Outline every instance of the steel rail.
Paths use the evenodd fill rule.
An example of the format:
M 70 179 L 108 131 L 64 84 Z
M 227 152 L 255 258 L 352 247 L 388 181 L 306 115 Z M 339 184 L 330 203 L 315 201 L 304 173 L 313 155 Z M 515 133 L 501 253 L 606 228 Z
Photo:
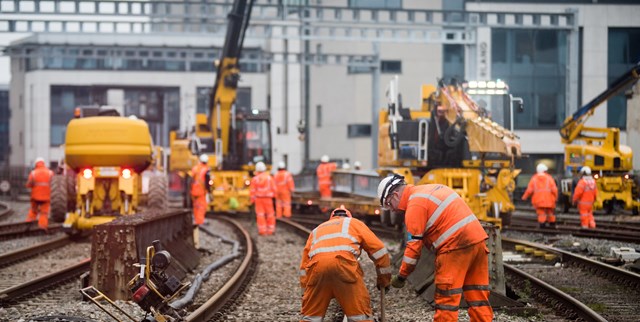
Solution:
M 23 260 L 49 251 L 55 249 L 61 248 L 69 245 L 72 241 L 70 237 L 66 235 L 44 242 L 40 243 L 30 246 L 15 250 L 11 252 L 0 254 L 0 267 L 5 267 L 15 262 Z

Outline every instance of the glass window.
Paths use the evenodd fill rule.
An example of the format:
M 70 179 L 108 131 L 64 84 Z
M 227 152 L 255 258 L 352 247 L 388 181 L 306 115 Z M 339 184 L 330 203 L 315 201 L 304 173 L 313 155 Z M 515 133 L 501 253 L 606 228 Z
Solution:
M 349 7 L 360 8 L 388 8 L 392 9 L 397 7 L 398 9 L 402 7 L 402 0 L 349 0 Z
M 402 73 L 402 62 L 399 60 L 382 60 L 381 63 L 381 73 L 390 73 L 397 74 Z
M 640 28 L 610 28 L 608 32 L 608 84 L 610 84 L 630 69 L 640 61 Z M 626 129 L 627 101 L 623 93 L 633 85 L 629 85 L 628 88 L 623 89 L 619 94 L 612 98 L 607 103 L 607 127 L 616 127 L 622 129 Z
M 464 45 L 454 45 L 444 44 L 443 47 L 444 57 L 443 74 L 445 79 L 454 78 L 459 80 L 463 80 L 465 75 L 464 70 L 465 66 L 464 65 Z
M 349 124 L 347 134 L 348 132 L 348 138 L 369 137 L 371 136 L 371 124 Z
M 502 29 L 498 29 L 493 31 L 492 36 L 492 63 L 507 63 L 507 49 L 508 51 L 507 42 L 507 31 Z
M 66 127 L 68 123 L 73 117 L 75 106 L 91 105 L 90 87 L 56 86 L 51 86 L 51 95 L 50 100 L 51 104 L 50 117 L 51 126 L 50 131 L 50 146 L 58 146 L 64 143 L 66 131 Z

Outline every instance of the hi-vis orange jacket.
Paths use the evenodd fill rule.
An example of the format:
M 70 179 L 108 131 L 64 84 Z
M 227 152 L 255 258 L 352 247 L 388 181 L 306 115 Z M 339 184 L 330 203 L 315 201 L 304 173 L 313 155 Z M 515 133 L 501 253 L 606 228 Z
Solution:
M 279 170 L 274 176 L 276 187 L 278 193 L 292 192 L 295 188 L 293 177 L 289 171 L 285 170 Z
M 573 203 L 576 203 L 588 205 L 592 205 L 596 199 L 597 193 L 597 186 L 595 180 L 590 176 L 586 176 L 581 178 L 578 183 L 575 190 L 573 198 Z
M 207 193 L 206 189 L 207 185 L 205 181 L 206 174 L 209 170 L 208 166 L 202 163 L 198 163 L 192 168 L 191 173 L 193 181 L 191 187 L 191 195 L 195 197 L 203 196 Z
M 525 201 L 532 193 L 532 205 L 536 208 L 555 208 L 557 197 L 557 187 L 554 179 L 548 173 L 537 173 L 532 177 L 522 198 Z
M 317 177 L 318 181 L 318 185 L 330 185 L 331 183 L 331 175 L 333 171 L 337 168 L 337 164 L 332 162 L 328 162 L 326 163 L 322 163 L 317 167 L 316 172 Z
M 264 197 L 267 198 L 274 198 L 276 193 L 276 188 L 274 180 L 268 172 L 263 172 L 252 178 L 250 185 L 250 196 L 252 200 L 256 198 Z
M 50 191 L 51 193 L 50 183 L 54 173 L 45 166 L 44 162 L 40 161 L 35 165 L 35 169 L 30 172 L 27 183 L 27 187 L 31 189 L 31 199 L 39 201 L 50 201 Z
M 405 211 L 405 222 L 409 237 L 399 275 L 406 277 L 413 271 L 420 257 L 423 245 L 435 251 L 439 254 L 473 245 L 487 239 L 488 237 L 482 226 L 465 201 L 454 191 L 446 186 L 437 184 L 415 185 L 407 185 L 404 190 L 398 208 Z
M 336 260 L 338 265 L 340 261 L 336 257 L 344 256 L 350 258 L 358 259 L 363 248 L 366 251 L 370 258 L 375 264 L 378 277 L 378 285 L 389 285 L 391 276 L 392 269 L 390 265 L 390 257 L 385 246 L 367 226 L 361 221 L 357 219 L 349 217 L 332 216 L 331 219 L 321 224 L 313 230 L 308 239 L 305 247 L 303 251 L 300 267 L 300 279 L 301 287 L 306 287 L 307 281 L 306 268 L 313 266 L 313 262 L 321 260 Z M 362 269 L 358 269 L 362 277 Z

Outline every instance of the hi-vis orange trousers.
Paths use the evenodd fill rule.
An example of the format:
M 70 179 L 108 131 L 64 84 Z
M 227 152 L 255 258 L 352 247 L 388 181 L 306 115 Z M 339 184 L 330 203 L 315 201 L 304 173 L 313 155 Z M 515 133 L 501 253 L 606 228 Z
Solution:
M 489 251 L 484 241 L 467 247 L 436 255 L 436 263 L 435 277 L 436 289 L 434 297 L 436 305 L 436 311 L 433 322 L 443 322 L 458 321 L 458 312 L 462 293 L 469 306 L 468 311 L 471 322 L 491 322 L 493 318 L 493 311 L 489 301 L 489 286 L 488 255 Z
M 256 224 L 257 222 L 258 231 L 260 235 L 272 235 L 275 231 L 275 225 L 276 221 L 274 212 L 273 201 L 272 197 L 256 197 L 255 200 Z
M 39 228 L 44 229 L 48 229 L 48 216 L 50 205 L 50 200 L 44 201 L 39 201 L 31 198 L 31 207 L 27 216 L 26 222 L 30 222 L 35 221 L 37 216 Z

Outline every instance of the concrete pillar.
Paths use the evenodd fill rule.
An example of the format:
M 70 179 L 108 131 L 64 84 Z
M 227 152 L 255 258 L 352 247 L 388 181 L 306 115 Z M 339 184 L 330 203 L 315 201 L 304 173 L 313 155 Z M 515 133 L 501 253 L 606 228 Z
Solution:
M 627 139 L 628 137 L 627 144 L 634 152 L 633 169 L 636 170 L 640 169 L 640 140 L 630 139 L 640 137 L 640 82 L 637 82 L 633 87 L 633 96 L 627 100 Z

